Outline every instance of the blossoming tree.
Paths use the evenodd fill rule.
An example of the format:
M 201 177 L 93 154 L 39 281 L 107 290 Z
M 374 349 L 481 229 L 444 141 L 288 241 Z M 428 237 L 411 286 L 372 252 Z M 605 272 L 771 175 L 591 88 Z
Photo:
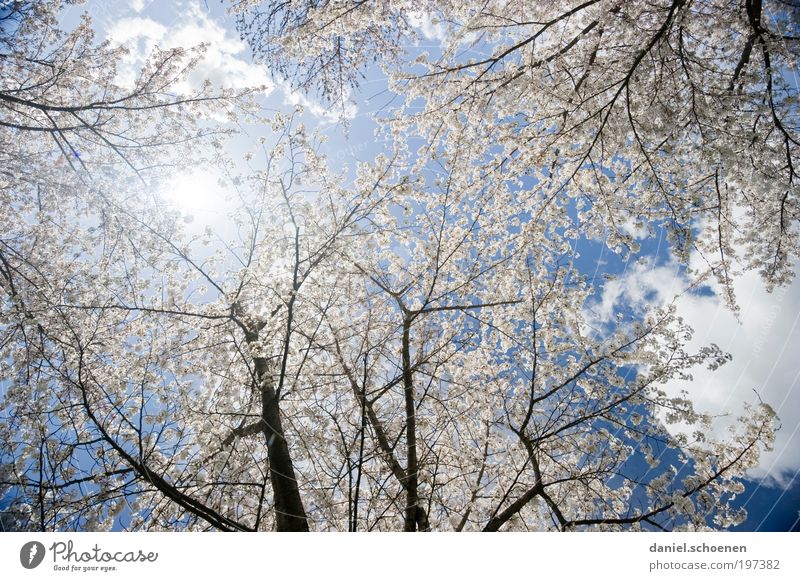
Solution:
M 670 396 L 664 386 L 699 365 L 720 366 L 728 357 L 713 344 L 693 353 L 685 347 L 692 333 L 670 304 L 597 322 L 588 310 L 600 287 L 571 259 L 576 242 L 595 237 L 622 254 L 640 251 L 630 229 L 666 229 L 679 260 L 700 254 L 708 267 L 696 277 L 716 277 L 732 309 L 735 263 L 760 270 L 767 284 L 786 284 L 797 252 L 796 91 L 785 80 L 796 59 L 796 23 L 776 5 L 676 1 L 659 3 L 589 1 L 567 5 L 452 2 L 324 2 L 298 0 L 278 5 L 239 2 L 241 31 L 270 70 L 342 106 L 356 91 L 359 67 L 382 66 L 403 103 L 380 120 L 390 148 L 359 166 L 352 184 L 321 153 L 323 144 L 295 113 L 279 113 L 266 120 L 258 166 L 245 171 L 224 152 L 225 114 L 246 115 L 246 96 L 204 86 L 190 94 L 177 90 L 195 62 L 190 48 L 153 54 L 132 87 L 118 86 L 114 69 L 121 50 L 94 44 L 89 19 L 69 34 L 56 31 L 55 2 L 21 18 L 19 31 L 1 38 L 0 135 L 3 160 L 0 244 L 2 405 L 0 482 L 5 521 L 21 529 L 270 530 L 495 530 L 655 529 L 727 527 L 743 518 L 730 502 L 773 437 L 775 415 L 761 402 L 722 440 L 708 436 L 710 417 L 692 406 L 690 394 Z M 158 203 L 151 181 L 188 157 L 216 164 L 227 179 L 231 212 L 227 230 L 195 232 Z M 442 45 L 430 56 L 407 42 L 433 27 Z

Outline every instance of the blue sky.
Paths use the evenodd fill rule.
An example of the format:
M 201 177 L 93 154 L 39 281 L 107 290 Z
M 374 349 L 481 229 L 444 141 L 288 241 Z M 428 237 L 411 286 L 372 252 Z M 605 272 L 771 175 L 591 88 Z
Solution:
M 800 368 L 794 359 L 800 350 L 800 281 L 768 294 L 754 272 L 740 276 L 734 286 L 742 308 L 738 318 L 719 301 L 713 281 L 698 292 L 686 292 L 690 278 L 670 257 L 659 232 L 645 232 L 631 225 L 628 232 L 643 246 L 641 255 L 622 260 L 594 239 L 577 243 L 575 260 L 581 271 L 601 285 L 590 307 L 599 326 L 620 311 L 637 312 L 654 303 L 675 301 L 681 314 L 696 330 L 693 348 L 713 342 L 733 355 L 733 361 L 715 372 L 696 370 L 693 382 L 667 386 L 675 393 L 686 388 L 698 407 L 718 416 L 713 431 L 720 436 L 744 409 L 742 403 L 760 398 L 774 407 L 782 423 L 773 452 L 764 455 L 747 491 L 736 500 L 746 506 L 750 513 L 741 530 L 797 530 L 800 507 L 800 478 L 796 478 L 800 462 Z M 67 27 L 84 11 L 92 16 L 99 36 L 130 47 L 130 56 L 120 71 L 121 81 L 139 65 L 147 51 L 153 48 L 209 43 L 195 81 L 208 77 L 218 84 L 237 87 L 266 85 L 260 100 L 267 109 L 289 110 L 299 103 L 305 107 L 305 122 L 330 138 L 326 146 L 333 169 L 353 168 L 358 161 L 367 161 L 382 149 L 372 136 L 376 126 L 369 116 L 392 100 L 382 77 L 373 74 L 361 87 L 347 116 L 351 125 L 347 131 L 326 106 L 294 91 L 281 82 L 271 79 L 263 67 L 253 64 L 247 46 L 240 40 L 232 17 L 225 12 L 226 3 L 211 1 L 93 0 L 69 9 L 63 17 Z M 224 205 L 212 171 L 195 169 L 186 174 L 178 174 L 163 188 L 166 199 L 194 217 L 193 228 L 214 227 Z M 253 127 L 250 135 L 241 135 L 232 145 L 232 153 L 242 155 L 254 146 L 259 128 Z M 434 48 L 441 30 L 418 18 L 419 30 Z

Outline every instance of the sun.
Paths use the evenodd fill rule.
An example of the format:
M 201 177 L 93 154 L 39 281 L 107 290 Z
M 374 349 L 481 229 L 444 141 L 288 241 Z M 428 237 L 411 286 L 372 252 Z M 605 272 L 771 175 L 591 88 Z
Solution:
M 158 190 L 162 199 L 182 212 L 194 213 L 201 212 L 216 212 L 221 208 L 224 200 L 222 189 L 219 184 L 219 177 L 216 173 L 203 169 L 194 169 L 190 171 L 177 174 L 170 179 Z

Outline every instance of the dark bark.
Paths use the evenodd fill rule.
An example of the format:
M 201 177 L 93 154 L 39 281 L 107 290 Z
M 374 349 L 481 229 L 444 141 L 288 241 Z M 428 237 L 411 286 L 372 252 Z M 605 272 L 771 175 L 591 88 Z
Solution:
M 416 436 L 415 400 L 410 353 L 410 328 L 412 321 L 411 316 L 406 316 L 403 321 L 402 352 L 403 379 L 405 402 L 406 424 L 407 465 L 403 486 L 406 490 L 407 501 L 405 510 L 404 531 L 413 532 L 417 530 L 419 497 L 418 496 L 418 468 Z
M 357 531 L 358 517 L 358 508 L 360 492 L 360 486 L 363 466 L 365 437 L 367 417 L 366 414 L 366 400 L 367 378 L 367 356 L 365 353 L 364 358 L 364 372 L 363 381 L 360 399 L 361 414 L 359 440 L 359 448 L 353 507 L 351 529 L 352 533 Z
M 309 530 L 306 514 L 302 503 L 290 453 L 282 425 L 279 404 L 265 358 L 257 357 L 255 361 L 256 375 L 260 383 L 262 402 L 262 414 L 263 430 L 267 444 L 270 469 L 270 480 L 273 490 L 277 532 L 304 532 Z
M 483 529 L 483 532 L 495 532 L 499 531 L 500 527 L 504 524 L 520 511 L 527 503 L 542 492 L 541 486 L 535 486 L 527 491 L 504 510 L 490 519 Z

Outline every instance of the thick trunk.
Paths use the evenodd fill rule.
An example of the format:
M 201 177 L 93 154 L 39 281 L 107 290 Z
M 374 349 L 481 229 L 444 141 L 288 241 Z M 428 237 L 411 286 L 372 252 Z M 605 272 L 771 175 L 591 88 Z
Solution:
M 418 467 L 416 437 L 415 400 L 410 355 L 410 332 L 411 318 L 406 317 L 403 322 L 402 351 L 403 378 L 405 401 L 406 423 L 407 463 L 404 486 L 406 490 L 407 499 L 405 513 L 404 531 L 413 532 L 417 530 L 418 514 Z
M 280 415 L 279 402 L 265 360 L 261 358 L 256 358 L 256 372 L 261 384 L 263 430 L 267 443 L 270 468 L 270 479 L 274 497 L 274 508 L 276 516 L 276 531 L 301 532 L 309 530 L 306 514 L 302 503 L 289 449 L 285 436 Z
M 360 485 L 363 467 L 365 438 L 367 418 L 366 413 L 366 397 L 367 375 L 367 356 L 365 353 L 364 358 L 364 370 L 363 381 L 360 398 L 361 416 L 359 439 L 360 440 L 358 458 L 356 479 L 352 513 L 352 522 L 349 530 L 356 533 L 358 524 L 358 508 L 360 492 Z

